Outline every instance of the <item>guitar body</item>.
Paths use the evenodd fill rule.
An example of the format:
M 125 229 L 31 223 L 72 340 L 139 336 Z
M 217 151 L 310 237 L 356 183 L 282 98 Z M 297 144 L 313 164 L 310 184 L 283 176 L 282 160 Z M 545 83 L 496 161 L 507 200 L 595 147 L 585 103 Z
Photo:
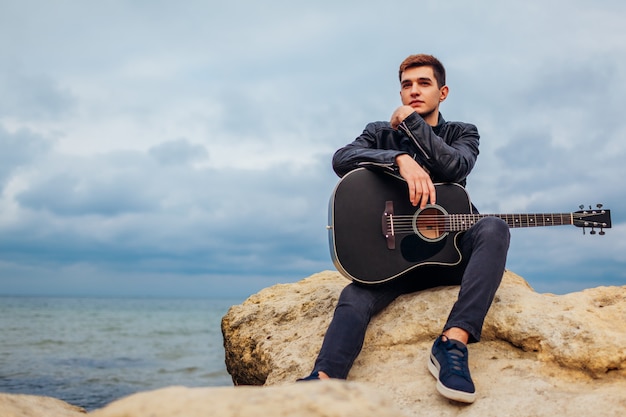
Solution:
M 345 175 L 336 186 L 330 200 L 329 209 L 329 236 L 331 257 L 338 271 L 347 278 L 361 283 L 370 284 L 382 283 L 402 276 L 413 275 L 417 278 L 422 266 L 453 266 L 461 264 L 462 258 L 456 242 L 460 232 L 450 232 L 434 237 L 423 236 L 416 230 L 414 216 L 420 210 L 409 203 L 408 186 L 404 180 L 391 174 L 375 172 L 361 167 Z M 472 208 L 469 197 L 464 188 L 456 184 L 436 184 L 436 209 L 449 213 L 471 213 Z M 391 206 L 394 218 L 406 218 L 403 229 L 393 230 L 393 236 L 389 239 L 390 226 L 385 226 L 385 213 Z

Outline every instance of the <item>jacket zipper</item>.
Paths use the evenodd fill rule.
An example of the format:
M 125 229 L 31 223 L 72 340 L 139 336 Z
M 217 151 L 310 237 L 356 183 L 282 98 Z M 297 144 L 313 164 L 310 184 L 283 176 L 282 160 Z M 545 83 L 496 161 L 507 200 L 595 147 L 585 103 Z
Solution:
M 411 138 L 426 160 L 431 160 L 430 156 L 426 153 L 424 149 L 420 144 L 415 138 L 405 122 L 402 122 L 398 127 L 410 138 Z

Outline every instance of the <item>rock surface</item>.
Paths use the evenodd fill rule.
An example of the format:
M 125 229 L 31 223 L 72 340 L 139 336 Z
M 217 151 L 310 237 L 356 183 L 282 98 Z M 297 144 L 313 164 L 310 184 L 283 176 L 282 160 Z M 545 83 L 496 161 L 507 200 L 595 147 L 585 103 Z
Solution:
M 349 375 L 349 380 L 372 385 L 391 398 L 408 415 L 434 415 L 444 416 L 549 415 L 624 415 L 626 409 L 626 287 L 601 287 L 560 296 L 536 293 L 521 277 L 507 271 L 485 323 L 482 342 L 470 346 L 470 366 L 478 391 L 476 404 L 464 407 L 449 402 L 436 393 L 434 381 L 426 367 L 430 345 L 441 330 L 458 292 L 458 287 L 441 287 L 401 297 L 371 321 L 362 352 Z M 227 367 L 236 385 L 286 385 L 310 372 L 340 291 L 349 282 L 335 272 L 322 272 L 294 284 L 275 285 L 254 295 L 240 305 L 232 307 L 222 321 Z
M 54 398 L 30 395 L 10 394 L 0 393 L 0 417 L 85 417 L 87 412 L 83 409 Z
M 132 395 L 114 402 L 101 409 L 88 414 L 82 409 L 53 398 L 15 394 L 0 394 L 0 417 L 189 417 L 217 416 L 222 417 L 256 417 L 261 416 L 284 417 L 402 417 L 406 416 L 392 400 L 372 387 L 364 384 L 334 380 L 318 384 L 296 384 L 268 387 L 234 387 L 189 388 L 176 386 Z
M 288 386 L 258 387 L 187 388 L 181 387 L 172 387 L 150 392 L 136 394 L 115 402 L 104 408 L 89 414 L 93 417 L 203 417 L 211 416 L 222 417 L 257 417 L 261 416 L 284 417 L 404 417 L 405 415 L 389 398 L 368 385 L 339 381 L 329 381 L 319 384 L 292 384 Z

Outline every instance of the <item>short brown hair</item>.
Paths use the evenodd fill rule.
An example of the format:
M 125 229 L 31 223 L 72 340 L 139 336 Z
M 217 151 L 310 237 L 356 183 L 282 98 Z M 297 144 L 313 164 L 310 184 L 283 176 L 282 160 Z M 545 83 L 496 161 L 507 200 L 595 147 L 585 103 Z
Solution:
M 443 87 L 446 83 L 446 78 L 445 69 L 442 63 L 432 55 L 422 54 L 409 55 L 400 65 L 399 70 L 399 79 L 402 80 L 402 73 L 406 70 L 413 67 L 430 66 L 432 69 L 439 88 Z

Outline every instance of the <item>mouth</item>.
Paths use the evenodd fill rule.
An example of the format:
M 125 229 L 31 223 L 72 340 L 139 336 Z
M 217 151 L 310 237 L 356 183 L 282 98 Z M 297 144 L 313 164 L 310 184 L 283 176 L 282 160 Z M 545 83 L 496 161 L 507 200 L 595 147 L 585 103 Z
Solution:
M 420 100 L 413 100 L 409 102 L 409 105 L 412 107 L 417 107 L 423 104 L 424 102 Z

